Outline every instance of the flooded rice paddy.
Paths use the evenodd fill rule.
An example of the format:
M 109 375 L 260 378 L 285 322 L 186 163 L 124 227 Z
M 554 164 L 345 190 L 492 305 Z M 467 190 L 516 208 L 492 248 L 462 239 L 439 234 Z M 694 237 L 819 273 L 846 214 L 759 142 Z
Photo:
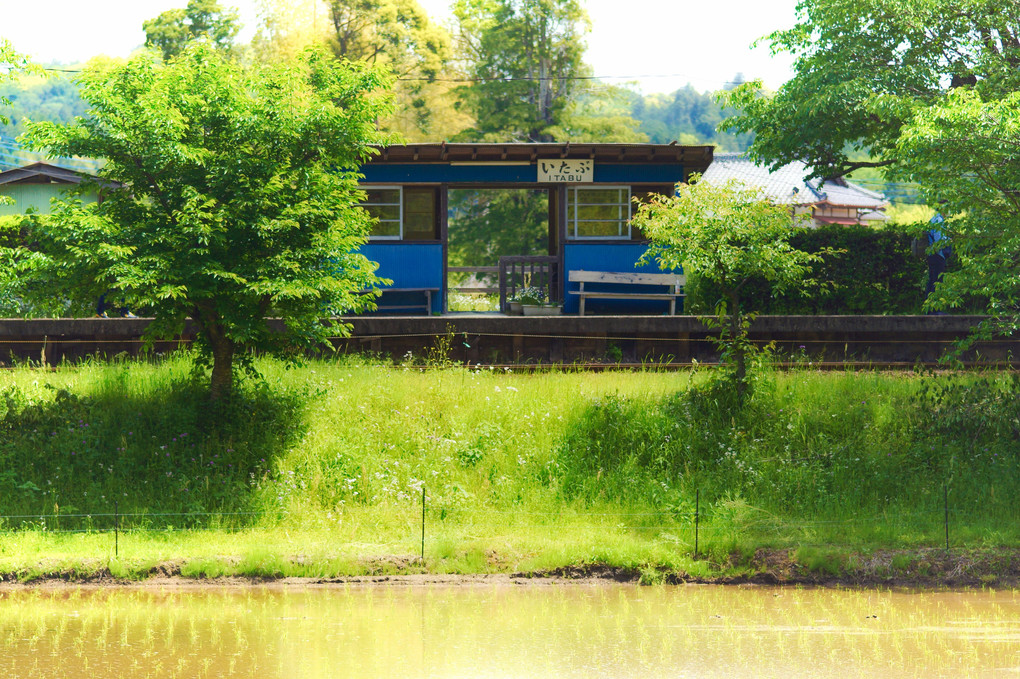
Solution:
M 704 586 L 656 587 L 592 584 L 501 586 L 403 586 L 86 589 L 16 589 L 0 591 L 0 677 L 258 677 L 263 679 L 357 677 L 726 677 L 1020 677 L 1020 594 L 1016 592 L 892 592 Z

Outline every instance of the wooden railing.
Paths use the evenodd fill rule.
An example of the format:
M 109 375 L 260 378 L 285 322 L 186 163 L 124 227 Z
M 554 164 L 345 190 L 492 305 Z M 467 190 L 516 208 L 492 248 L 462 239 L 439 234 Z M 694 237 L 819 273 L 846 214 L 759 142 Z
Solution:
M 560 277 L 558 267 L 558 256 L 504 256 L 499 258 L 499 301 L 501 313 L 509 312 L 509 299 L 522 287 L 534 287 L 543 289 L 548 300 L 552 302 L 559 301 Z
M 500 271 L 498 266 L 457 267 L 452 266 L 446 270 L 450 273 L 489 274 L 496 274 Z M 499 287 L 459 286 L 457 287 L 448 287 L 450 291 L 461 293 L 488 294 L 495 294 L 499 292 Z

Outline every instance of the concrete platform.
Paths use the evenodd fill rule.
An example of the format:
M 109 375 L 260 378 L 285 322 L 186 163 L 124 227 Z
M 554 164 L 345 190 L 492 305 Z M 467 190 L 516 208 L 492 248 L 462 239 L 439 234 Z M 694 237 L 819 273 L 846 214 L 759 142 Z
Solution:
M 351 327 L 351 336 L 334 340 L 339 351 L 368 351 L 398 359 L 410 352 L 419 357 L 448 339 L 451 359 L 474 364 L 605 362 L 680 364 L 717 361 L 714 333 L 693 316 L 586 316 L 526 317 L 471 313 L 440 316 L 366 316 L 343 318 Z M 751 327 L 751 339 L 760 344 L 774 343 L 781 353 L 822 362 L 893 365 L 934 364 L 953 343 L 965 337 L 982 318 L 973 316 L 759 316 Z M 141 350 L 149 319 L 0 319 L 0 364 L 29 360 L 52 365 L 89 356 L 137 355 Z M 1012 362 L 1020 337 L 981 342 L 964 358 L 970 363 L 991 365 Z M 194 334 L 189 330 L 179 337 L 152 343 L 151 352 L 164 353 L 189 344 Z

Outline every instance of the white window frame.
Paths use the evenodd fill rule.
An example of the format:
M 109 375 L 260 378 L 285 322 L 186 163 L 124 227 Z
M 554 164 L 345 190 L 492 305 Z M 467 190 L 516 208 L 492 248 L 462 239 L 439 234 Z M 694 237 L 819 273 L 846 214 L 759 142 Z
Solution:
M 392 241 L 403 240 L 403 185 L 373 185 L 360 185 L 359 188 L 366 191 L 373 190 L 398 190 L 398 203 L 359 203 L 359 207 L 379 206 L 390 207 L 396 205 L 398 208 L 398 235 L 369 235 L 369 241 L 383 240 Z M 377 220 L 377 222 L 382 222 L 391 223 L 395 220 Z
M 594 241 L 617 240 L 631 240 L 631 221 L 632 213 L 630 185 L 594 185 L 574 185 L 568 187 L 568 205 L 573 208 L 572 214 L 568 214 L 568 234 L 571 240 L 590 240 Z M 599 236 L 578 235 L 578 224 L 577 211 L 578 207 L 614 205 L 605 203 L 579 203 L 578 198 L 578 191 L 596 191 L 599 190 L 626 190 L 626 203 L 616 203 L 621 216 L 615 220 L 579 220 L 583 223 L 624 223 L 627 230 L 616 235 Z M 626 206 L 626 217 L 621 213 Z M 571 201 L 571 192 L 573 200 Z

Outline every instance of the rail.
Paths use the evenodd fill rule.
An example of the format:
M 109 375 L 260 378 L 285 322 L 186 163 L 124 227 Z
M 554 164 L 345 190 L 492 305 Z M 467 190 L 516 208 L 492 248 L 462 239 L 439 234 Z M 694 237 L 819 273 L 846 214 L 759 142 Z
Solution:
M 467 273 L 479 280 L 483 279 L 486 274 L 498 274 L 499 270 L 499 266 L 452 266 L 447 269 L 448 273 Z M 449 286 L 448 290 L 464 294 L 496 294 L 500 291 L 498 287 L 486 286 L 462 286 Z

